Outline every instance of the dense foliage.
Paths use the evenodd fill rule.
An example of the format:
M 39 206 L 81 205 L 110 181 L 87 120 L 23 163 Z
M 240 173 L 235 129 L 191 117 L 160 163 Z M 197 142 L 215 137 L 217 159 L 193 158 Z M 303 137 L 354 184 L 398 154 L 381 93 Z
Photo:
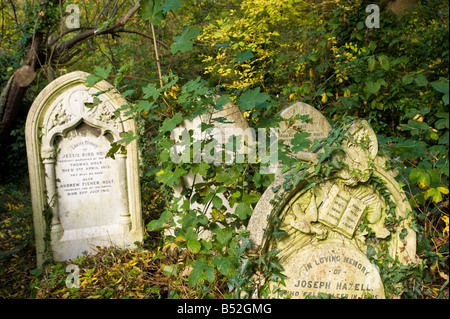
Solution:
M 254 206 L 273 179 L 273 175 L 260 174 L 260 163 L 249 161 L 227 165 L 220 163 L 175 163 L 170 160 L 171 132 L 181 122 L 213 109 L 220 110 L 229 100 L 237 105 L 254 129 L 272 127 L 279 121 L 278 112 L 296 101 L 303 101 L 314 106 L 327 116 L 334 128 L 330 136 L 338 136 L 342 126 L 357 118 L 366 118 L 377 133 L 380 153 L 389 156 L 389 165 L 399 172 L 397 177 L 413 207 L 419 262 L 407 267 L 395 262 L 379 263 L 388 298 L 448 298 L 448 273 L 449 85 L 448 2 L 435 0 L 423 1 L 400 16 L 388 11 L 384 2 L 380 4 L 380 28 L 368 28 L 365 23 L 369 1 L 247 0 L 144 0 L 138 13 L 127 25 L 127 32 L 93 38 L 82 44 L 78 59 L 65 65 L 43 67 L 42 74 L 27 94 L 28 106 L 38 91 L 56 75 L 79 69 L 91 72 L 86 85 L 105 79 L 115 85 L 129 103 L 122 108 L 128 115 L 136 117 L 139 127 L 138 135 L 125 134 L 122 140 L 112 145 L 111 154 L 134 139 L 139 139 L 142 158 L 141 186 L 147 232 L 141 251 L 127 252 L 101 248 L 97 256 L 81 258 L 75 262 L 81 269 L 80 288 L 67 288 L 64 283 L 67 276 L 64 264 L 49 265 L 42 270 L 34 270 L 32 253 L 31 210 L 29 199 L 17 195 L 26 191 L 26 176 L 13 174 L 26 169 L 22 120 L 13 132 L 12 143 L 2 146 L 9 151 L 0 161 L 3 175 L 0 196 L 0 240 L 0 291 L 3 296 L 78 298 L 143 298 L 251 298 L 258 288 L 259 297 L 268 297 L 271 282 L 283 282 L 284 277 L 275 251 L 254 253 L 251 249 L 246 228 Z M 0 83 L 5 83 L 24 55 L 23 49 L 37 27 L 51 34 L 65 29 L 60 9 L 44 13 L 54 18 L 45 25 L 28 25 L 36 13 L 31 5 L 2 6 L 2 49 L 0 53 Z M 99 8 L 88 1 L 72 1 L 81 7 L 81 26 L 106 28 L 113 18 L 100 15 Z M 173 198 L 173 188 L 191 171 L 202 176 L 203 182 L 185 190 L 179 198 Z M 212 208 L 212 217 L 208 219 L 204 212 L 194 208 L 197 203 Z M 227 210 L 218 194 L 223 194 L 236 209 L 233 213 Z M 279 156 L 287 167 L 298 164 L 284 154 L 281 148 Z M 21 264 L 25 274 L 19 286 L 7 276 L 16 278 Z M 308 149 L 309 145 L 302 136 L 296 136 L 297 147 Z M 211 232 L 209 240 L 198 235 L 203 232 Z M 103 1 L 108 11 L 113 1 Z M 29 23 L 14 23 L 24 17 Z M 385 259 L 382 252 L 373 260 Z M 202 141 L 202 149 L 212 141 Z

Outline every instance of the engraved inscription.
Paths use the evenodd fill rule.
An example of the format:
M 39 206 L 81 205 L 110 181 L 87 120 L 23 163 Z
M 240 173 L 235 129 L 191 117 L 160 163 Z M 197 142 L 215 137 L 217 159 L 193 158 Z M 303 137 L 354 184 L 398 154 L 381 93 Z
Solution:
M 319 212 L 319 216 L 318 221 L 334 229 L 349 238 L 352 238 L 357 226 L 358 226 L 360 220 L 366 206 L 362 201 L 354 197 L 348 192 L 340 188 L 336 185 L 333 185 L 328 196 Z
M 336 298 L 364 298 L 369 296 L 372 298 L 384 298 L 384 290 L 376 268 L 368 261 L 362 253 L 336 245 L 332 248 L 329 244 L 312 249 L 311 248 L 299 253 L 292 263 L 288 266 L 290 273 L 295 274 L 286 283 L 286 287 L 287 291 L 292 297 L 303 298 L 310 296 L 317 296 L 321 293 L 331 295 Z
M 57 142 L 59 150 L 56 160 L 55 170 L 56 174 L 58 199 L 61 222 L 64 229 L 73 229 L 117 224 L 120 213 L 118 208 L 120 207 L 119 170 L 118 163 L 110 158 L 104 158 L 110 147 L 108 139 L 97 130 L 87 125 L 82 125 L 70 134 L 71 138 L 62 138 Z

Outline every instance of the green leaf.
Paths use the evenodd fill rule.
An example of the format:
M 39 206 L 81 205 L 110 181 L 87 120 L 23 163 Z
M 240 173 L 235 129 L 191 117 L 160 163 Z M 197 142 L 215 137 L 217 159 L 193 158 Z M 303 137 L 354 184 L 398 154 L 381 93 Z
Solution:
M 178 275 L 178 265 L 176 264 L 172 264 L 174 265 L 167 265 L 163 267 L 163 271 L 164 271 L 166 276 L 169 277 L 169 276 L 174 275 L 174 276 Z
M 223 106 L 227 104 L 228 103 L 232 102 L 231 99 L 230 95 L 226 94 L 221 96 L 215 101 L 214 109 L 215 108 L 217 110 L 223 110 Z
M 178 112 L 173 116 L 175 117 L 171 118 L 166 118 L 162 124 L 160 128 L 160 133 L 163 134 L 167 132 L 172 131 L 178 125 L 183 121 L 183 117 L 182 113 Z
M 221 198 L 217 196 L 215 196 L 212 201 L 213 207 L 218 208 L 216 209 L 220 209 L 222 207 L 223 203 Z
M 176 54 L 178 52 L 184 53 L 192 49 L 193 48 L 193 44 L 191 40 L 192 40 L 198 37 L 200 33 L 201 29 L 197 27 L 192 27 L 188 26 L 183 30 L 181 35 L 174 38 L 175 43 L 171 45 L 171 52 L 172 54 Z
M 253 49 L 250 49 L 244 52 L 239 52 L 236 54 L 236 58 L 235 61 L 238 62 L 242 62 L 246 61 L 250 59 L 254 56 L 252 50 Z
M 197 239 L 193 238 L 187 241 L 187 246 L 188 250 L 192 252 L 193 253 L 197 253 L 199 252 L 201 248 L 201 244 Z
M 432 197 L 432 200 L 436 203 L 442 201 L 442 195 L 440 191 L 436 188 L 429 188 L 425 193 L 425 199 L 427 199 L 430 197 Z
M 204 176 L 207 174 L 207 170 L 211 167 L 210 166 L 209 164 L 205 162 L 200 162 L 202 163 L 194 163 L 192 166 L 192 172 L 194 175 L 199 174 L 203 176 Z
M 292 146 L 293 144 L 292 151 L 295 153 L 299 151 L 304 151 L 308 149 L 311 145 L 311 141 L 307 138 L 309 138 L 311 134 L 307 132 L 298 132 L 296 133 L 295 133 L 294 137 L 291 141 Z
M 433 82 L 430 82 L 430 85 L 437 91 L 441 93 L 449 93 L 449 83 L 446 81 L 442 79 L 441 80 Z
M 161 6 L 164 14 L 171 10 L 175 12 L 176 11 L 180 9 L 183 5 L 183 1 L 181 0 L 164 0 Z
M 206 265 L 205 270 L 205 275 L 208 282 L 213 283 L 215 279 L 214 268 L 214 267 L 210 265 Z
M 268 103 L 269 95 L 265 93 L 260 93 L 260 87 L 259 87 L 255 89 L 250 89 L 246 91 L 238 98 L 237 103 L 239 107 L 242 112 L 246 111 L 251 110 L 256 107 L 261 108 L 265 107 Z
M 252 214 L 252 210 L 250 206 L 248 204 L 240 202 L 237 206 L 235 212 L 241 220 L 245 219 Z
M 154 231 L 161 230 L 168 222 L 172 216 L 172 214 L 168 211 L 164 211 L 161 215 L 159 219 L 150 221 L 147 226 L 147 230 L 150 231 Z
M 86 86 L 91 87 L 103 79 L 94 74 L 92 74 L 86 77 L 85 84 Z
M 103 79 L 106 79 L 110 74 L 113 68 L 111 64 L 110 63 L 106 69 L 99 66 L 95 67 L 94 72 L 94 74 L 98 76 Z
M 162 6 L 164 1 L 162 0 L 143 0 L 145 1 L 141 1 L 140 16 L 141 18 L 146 19 L 150 19 L 151 23 L 155 25 L 159 25 L 164 18 L 163 6 Z
M 426 86 L 428 83 L 428 81 L 426 77 L 422 74 L 417 74 L 414 80 L 415 80 L 416 84 L 421 87 Z
M 136 135 L 134 135 L 134 132 L 130 131 L 129 132 L 125 132 L 121 134 L 121 138 L 122 137 L 117 143 L 121 144 L 122 143 L 129 144 L 135 140 L 136 140 L 140 137 Z
M 412 77 L 412 76 L 408 74 L 402 77 L 402 83 L 406 85 L 410 84 L 414 81 L 414 77 Z
M 198 261 L 194 262 L 192 271 L 191 272 L 188 279 L 189 285 L 192 288 L 194 288 L 199 282 L 200 281 L 204 270 L 207 265 L 206 262 L 205 262 L 201 260 L 196 260 Z
M 222 257 L 214 256 L 212 260 L 212 262 L 217 268 L 220 273 L 225 276 L 228 276 L 229 272 L 232 267 L 232 263 L 228 257 Z
M 257 203 L 261 196 L 261 194 L 256 192 L 251 192 L 249 193 L 244 193 L 242 198 L 242 202 L 243 202 L 249 205 L 252 204 Z
M 364 90 L 364 92 L 374 94 L 378 92 L 380 90 L 381 86 L 379 82 L 377 80 L 376 82 L 372 81 L 367 81 Z
M 368 59 L 368 67 L 370 72 L 373 72 L 375 70 L 376 64 L 376 60 L 373 56 Z
M 378 62 L 379 60 L 380 65 L 385 71 L 389 71 L 390 67 L 390 60 L 386 55 L 382 55 L 378 57 Z
M 159 96 L 162 90 L 155 85 L 157 84 L 151 83 L 146 86 L 147 87 L 142 87 L 142 91 L 144 94 L 145 95 L 141 98 L 143 99 L 147 99 L 151 96 L 153 100 L 156 100 Z

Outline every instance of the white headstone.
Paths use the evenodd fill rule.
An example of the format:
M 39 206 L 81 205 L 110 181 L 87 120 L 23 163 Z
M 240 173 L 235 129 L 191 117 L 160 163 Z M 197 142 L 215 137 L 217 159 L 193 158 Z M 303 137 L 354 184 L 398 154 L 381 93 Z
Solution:
M 303 102 L 298 102 L 283 110 L 279 115 L 286 120 L 278 122 L 278 127 L 279 133 L 278 138 L 286 144 L 290 149 L 291 147 L 290 139 L 291 140 L 297 132 L 305 132 L 310 134 L 308 139 L 313 143 L 327 137 L 329 133 L 332 129 L 331 125 L 322 113 L 312 106 Z M 304 151 L 300 151 L 298 152 L 291 152 L 290 156 L 309 161 L 311 158 L 310 154 Z M 305 122 L 299 119 L 294 119 L 298 116 L 302 116 L 303 115 L 309 115 L 309 122 Z M 276 176 L 280 175 L 284 165 L 279 164 L 277 171 Z
M 48 259 L 60 261 L 73 259 L 83 254 L 91 252 L 98 246 L 115 246 L 127 248 L 142 240 L 143 234 L 141 211 L 137 145 L 134 141 L 126 147 L 126 152 L 119 152 L 114 159 L 105 157 L 111 147 L 111 143 L 119 140 L 121 132 L 136 131 L 134 120 L 116 112 L 126 101 L 106 81 L 102 81 L 89 88 L 84 84 L 89 74 L 78 71 L 63 76 L 50 83 L 36 98 L 28 114 L 26 125 L 26 140 L 37 254 L 37 262 L 39 267 Z M 101 93 L 98 104 L 93 105 L 93 94 Z
M 237 154 L 247 154 L 247 146 L 255 144 L 255 138 L 254 131 L 250 129 L 247 121 L 238 107 L 231 103 L 228 103 L 224 105 L 222 110 L 213 110 L 199 116 L 192 120 L 184 120 L 172 133 L 172 137 L 175 142 L 180 142 L 179 138 L 183 131 L 187 132 L 193 129 L 193 137 L 196 141 L 211 139 L 218 142 L 217 147 L 215 150 L 215 155 L 220 154 L 220 156 L 210 158 L 211 162 L 218 161 L 214 163 L 220 165 L 233 164 L 237 159 Z M 183 188 L 191 189 L 197 184 L 205 183 L 203 177 L 199 174 L 193 174 L 190 171 L 187 176 L 183 176 L 183 185 L 180 183 L 174 186 L 174 197 L 180 199 Z M 237 137 L 240 145 L 237 149 L 236 154 L 231 155 L 231 152 L 227 153 L 225 146 L 233 136 Z M 198 209 L 209 217 L 211 216 L 213 205 L 205 205 L 197 203 L 192 203 L 190 209 Z M 234 213 L 235 207 L 231 207 L 228 200 L 222 192 L 215 195 L 220 198 L 227 212 Z M 201 127 L 202 124 L 214 124 L 214 128 L 202 132 Z M 202 156 L 198 156 L 199 154 L 192 156 L 199 162 L 205 159 L 205 150 L 198 150 L 203 152 Z M 201 238 L 208 238 L 210 235 L 209 231 L 199 234 Z M 222 152 L 229 155 L 229 163 L 226 159 L 221 156 Z M 185 146 L 183 143 L 182 148 L 177 149 L 175 144 L 176 152 L 181 152 Z M 170 229 L 166 234 L 172 233 Z
M 310 105 L 302 102 L 298 102 L 281 111 L 280 116 L 286 120 L 279 122 L 279 131 L 280 133 L 279 140 L 289 140 L 294 137 L 295 133 L 302 131 L 302 132 L 306 132 L 311 134 L 309 138 L 311 141 L 323 139 L 327 137 L 332 128 L 325 116 L 319 111 Z M 311 122 L 307 123 L 300 120 L 295 120 L 296 115 L 308 115 Z

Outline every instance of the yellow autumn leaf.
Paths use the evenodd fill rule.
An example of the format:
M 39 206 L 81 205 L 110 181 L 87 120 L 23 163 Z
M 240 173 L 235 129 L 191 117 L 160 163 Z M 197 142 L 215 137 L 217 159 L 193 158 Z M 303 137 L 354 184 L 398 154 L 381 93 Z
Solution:
M 431 271 L 434 272 L 435 272 L 436 268 L 437 268 L 438 262 L 436 261 L 430 268 Z
M 419 122 L 423 122 L 423 117 L 419 114 L 418 114 L 412 119 L 418 121 Z
M 181 236 L 179 236 L 176 238 L 176 242 L 184 242 L 185 240 L 186 239 Z
M 447 234 L 448 237 L 449 233 L 449 218 L 448 216 L 445 216 L 441 217 L 441 220 L 443 220 L 446 226 L 443 230 L 443 235 Z
M 157 177 L 163 174 L 164 172 L 164 170 L 160 170 L 160 171 L 156 173 L 156 175 Z
M 322 99 L 321 98 L 322 103 L 326 103 L 328 101 L 328 97 L 327 97 L 326 93 L 324 93 L 321 95 Z

